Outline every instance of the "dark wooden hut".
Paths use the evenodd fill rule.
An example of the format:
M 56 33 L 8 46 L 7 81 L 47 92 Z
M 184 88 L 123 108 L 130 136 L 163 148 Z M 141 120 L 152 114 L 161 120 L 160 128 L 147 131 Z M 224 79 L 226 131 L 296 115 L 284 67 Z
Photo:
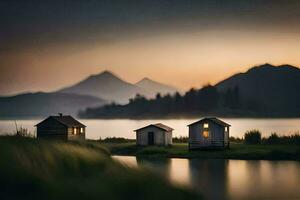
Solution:
M 230 125 L 221 120 L 214 117 L 207 117 L 188 125 L 189 129 L 189 149 L 195 149 L 200 148 L 198 149 L 213 148 L 228 148 L 229 146 L 229 129 Z
M 84 140 L 85 138 L 85 130 L 86 126 L 81 123 L 72 117 L 73 116 L 59 114 L 58 116 L 50 116 L 41 122 L 36 125 L 37 129 L 37 138 L 57 139 L 66 140 Z

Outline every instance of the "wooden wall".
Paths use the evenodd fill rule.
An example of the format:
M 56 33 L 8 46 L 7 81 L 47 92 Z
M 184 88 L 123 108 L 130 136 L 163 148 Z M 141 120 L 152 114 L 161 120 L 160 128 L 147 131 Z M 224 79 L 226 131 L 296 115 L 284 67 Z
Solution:
M 85 140 L 85 128 L 83 128 L 83 133 L 80 132 L 80 128 L 76 128 L 77 130 L 76 136 L 73 131 L 74 128 L 68 128 L 68 140 Z
M 73 131 L 73 128 L 68 128 L 62 124 L 56 121 L 55 119 L 49 118 L 43 123 L 38 126 L 37 127 L 37 138 L 50 139 L 69 140 L 84 140 L 85 138 L 85 128 L 83 128 L 83 133 L 80 133 L 80 128 L 76 128 L 77 130 L 77 134 L 75 135 Z
M 45 121 L 45 122 L 38 126 L 37 127 L 37 138 L 57 139 L 61 139 L 66 140 L 67 138 L 67 128 L 63 125 L 55 120 L 51 118 Z
M 149 132 L 153 132 L 154 134 L 154 145 L 165 146 L 171 145 L 172 143 L 172 132 L 168 132 L 164 131 L 163 130 L 153 126 L 147 128 L 139 130 L 136 133 L 136 144 L 139 145 L 144 146 L 148 145 L 148 134 Z
M 229 142 L 229 132 L 225 134 L 225 128 L 222 126 L 213 122 L 209 121 L 205 121 L 203 122 L 194 124 L 190 126 L 189 127 L 189 147 L 190 149 L 199 148 L 213 148 L 215 147 L 220 148 L 227 147 Z M 203 137 L 203 131 L 208 129 L 209 133 L 209 137 L 207 138 Z M 207 129 L 203 127 L 204 122 L 209 124 L 209 128 Z

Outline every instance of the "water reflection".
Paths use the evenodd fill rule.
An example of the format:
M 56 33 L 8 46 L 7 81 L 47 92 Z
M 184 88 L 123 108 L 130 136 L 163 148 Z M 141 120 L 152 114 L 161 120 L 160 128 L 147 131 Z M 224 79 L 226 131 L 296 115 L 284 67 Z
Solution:
M 227 199 L 228 194 L 227 193 L 227 175 L 228 161 L 219 159 L 220 160 L 208 160 L 193 159 L 189 160 L 185 160 L 189 163 L 190 178 L 192 180 L 189 182 L 190 186 L 202 193 L 206 197 L 210 199 Z
M 287 161 L 240 161 L 230 160 L 228 169 L 229 185 L 229 189 L 232 198 L 240 199 L 246 196 L 252 199 L 300 199 L 300 194 L 299 190 L 300 182 L 300 166 L 299 162 Z
M 128 166 L 135 167 L 141 166 L 155 171 L 163 176 L 165 176 L 173 183 L 186 185 L 203 194 L 206 199 L 261 199 L 300 199 L 300 193 L 299 189 L 300 183 L 300 162 L 292 161 L 256 161 L 234 160 L 210 159 L 212 160 L 189 159 L 164 159 L 160 160 L 154 159 L 137 159 L 134 157 L 120 156 L 113 157 Z

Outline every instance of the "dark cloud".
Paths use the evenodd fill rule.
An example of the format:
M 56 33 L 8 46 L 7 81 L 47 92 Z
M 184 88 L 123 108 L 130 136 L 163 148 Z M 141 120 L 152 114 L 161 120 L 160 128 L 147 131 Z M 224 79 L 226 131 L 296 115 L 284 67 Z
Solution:
M 21 48 L 25 48 L 54 43 L 72 43 L 77 42 L 88 43 L 92 43 L 96 40 L 111 41 L 129 37 L 142 32 L 173 31 L 188 31 L 192 29 L 216 28 L 219 26 L 231 28 L 245 28 L 254 26 L 258 28 L 279 28 L 292 29 L 298 32 L 300 15 L 300 2 L 295 0 L 185 0 L 167 0 L 163 1 L 159 0 L 101 0 L 103 1 L 95 0 L 58 0 L 46 1 L 28 0 L 24 1 L 16 0 L 2 0 L 0 4 L 0 24 L 1 28 L 0 37 L 0 41 L 2 45 L 2 49 Z

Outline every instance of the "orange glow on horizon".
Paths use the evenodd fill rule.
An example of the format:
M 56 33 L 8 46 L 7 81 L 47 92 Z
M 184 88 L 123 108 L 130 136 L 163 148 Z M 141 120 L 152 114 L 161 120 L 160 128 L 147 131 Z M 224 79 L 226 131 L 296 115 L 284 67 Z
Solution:
M 6 66 L 11 67 L 3 70 L 15 70 L 12 78 L 16 80 L 16 85 L 11 84 L 11 90 L 16 92 L 25 91 L 52 91 L 75 83 L 85 78 L 91 74 L 97 74 L 104 70 L 109 70 L 117 74 L 126 81 L 134 83 L 145 77 L 167 84 L 172 85 L 183 90 L 187 90 L 192 87 L 199 88 L 205 84 L 209 83 L 214 84 L 230 76 L 235 73 L 246 71 L 250 67 L 268 62 L 275 65 L 286 64 L 296 65 L 300 66 L 300 58 L 298 54 L 298 50 L 300 46 L 300 39 L 297 34 L 287 33 L 278 34 L 272 33 L 220 32 L 215 31 L 213 32 L 198 32 L 186 34 L 173 34 L 144 38 L 138 38 L 127 41 L 122 41 L 110 44 L 95 44 L 92 46 L 67 47 L 63 46 L 49 47 L 44 50 L 34 49 L 12 55 Z M 8 88 L 3 79 L 2 87 Z

